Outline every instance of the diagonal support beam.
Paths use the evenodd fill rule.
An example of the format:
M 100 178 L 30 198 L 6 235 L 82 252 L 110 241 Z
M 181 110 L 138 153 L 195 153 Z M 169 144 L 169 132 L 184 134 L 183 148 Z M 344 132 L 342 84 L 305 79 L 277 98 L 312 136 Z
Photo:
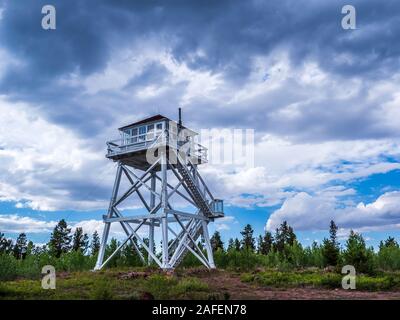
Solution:
M 118 199 L 114 204 L 114 206 L 116 206 L 122 202 L 139 188 L 142 186 L 140 185 L 146 185 L 147 187 L 146 182 L 151 179 L 151 175 L 145 180 L 143 180 L 152 170 L 158 163 L 160 161 L 158 160 L 156 161 L 155 161 L 135 183 L 129 188 L 127 192 Z M 120 166 L 124 167 L 123 165 Z M 127 170 L 126 167 L 125 170 Z
M 189 238 L 193 244 L 193 246 L 197 249 L 199 253 L 206 262 L 207 260 L 207 258 L 206 258 L 194 239 L 190 234 L 183 224 L 179 219 L 177 215 L 175 213 L 174 215 L 177 220 L 177 221 L 181 227 L 187 234 Z

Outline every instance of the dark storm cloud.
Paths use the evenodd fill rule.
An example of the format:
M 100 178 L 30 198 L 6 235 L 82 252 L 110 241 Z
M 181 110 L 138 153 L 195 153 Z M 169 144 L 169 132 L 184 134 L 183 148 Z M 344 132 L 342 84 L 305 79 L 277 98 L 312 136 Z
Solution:
M 152 63 L 144 67 L 144 69 L 139 75 L 134 77 L 130 80 L 128 82 L 124 88 L 129 89 L 139 86 L 147 86 L 155 83 L 158 84 L 163 84 L 169 72 L 164 66 L 157 63 Z
M 11 1 L 4 1 L 0 31 L 1 47 L 24 63 L 10 67 L 0 83 L 0 92 L 14 99 L 29 101 L 38 105 L 51 120 L 72 127 L 84 135 L 99 133 L 109 123 L 116 119 L 115 109 L 127 113 L 135 109 L 151 113 L 156 105 L 164 105 L 166 110 L 176 107 L 179 102 L 180 90 L 171 90 L 154 99 L 135 105 L 135 101 L 125 99 L 129 91 L 141 86 L 166 81 L 167 72 L 164 67 L 156 64 L 148 65 L 143 72 L 130 80 L 121 91 L 103 92 L 94 97 L 82 92 L 82 88 L 69 84 L 60 84 L 59 79 L 73 72 L 82 77 L 104 70 L 113 54 L 151 37 L 159 39 L 177 62 L 184 62 L 192 69 L 209 71 L 223 74 L 225 80 L 237 87 L 245 84 L 251 69 L 250 60 L 257 55 L 267 55 L 277 48 L 284 48 L 288 52 L 292 65 L 300 65 L 307 59 L 315 60 L 327 72 L 345 77 L 382 78 L 399 69 L 399 16 L 400 2 L 394 0 L 378 1 L 351 1 L 357 8 L 357 31 L 346 31 L 341 28 L 341 7 L 349 1 L 176 1 L 111 1 L 99 0 L 75 1 L 55 0 L 50 2 L 57 8 L 57 31 L 46 31 L 41 28 L 41 9 L 48 1 Z M 309 126 L 312 121 L 319 123 L 331 116 L 325 111 L 312 106 L 309 116 L 294 123 L 284 119 L 276 119 L 276 110 L 299 98 L 300 93 L 291 93 L 289 87 L 287 92 L 277 92 L 266 102 L 255 101 L 252 106 L 253 114 L 243 115 L 244 106 L 239 106 L 228 113 L 218 106 L 214 107 L 210 101 L 198 99 L 191 109 L 194 120 L 202 121 L 206 117 L 211 124 L 215 118 L 219 126 L 251 126 L 263 131 L 267 129 L 290 134 L 310 128 L 321 137 L 328 136 L 336 131 L 329 126 L 352 127 L 351 114 L 340 123 L 330 122 L 325 127 Z M 385 135 L 377 129 L 366 135 Z M 364 121 L 370 123 L 370 115 L 366 113 Z M 341 55 L 351 58 L 342 60 L 336 58 Z M 343 133 L 344 138 L 352 135 Z

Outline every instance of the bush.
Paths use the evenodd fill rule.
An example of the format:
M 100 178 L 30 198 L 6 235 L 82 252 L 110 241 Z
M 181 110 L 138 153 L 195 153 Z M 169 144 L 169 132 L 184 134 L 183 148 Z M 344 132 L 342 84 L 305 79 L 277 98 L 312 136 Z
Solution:
M 195 278 L 188 278 L 180 281 L 176 286 L 174 291 L 178 294 L 183 294 L 195 291 L 206 291 L 208 290 L 208 286 L 207 284 L 200 281 L 199 279 Z
M 380 249 L 377 256 L 377 261 L 378 267 L 384 270 L 400 270 L 400 248 L 395 246 L 390 246 L 386 247 L 384 246 L 380 248 Z
M 366 248 L 365 241 L 361 235 L 351 231 L 348 239 L 346 249 L 344 252 L 344 263 L 355 267 L 357 273 L 374 274 L 376 267 L 374 259 L 374 252 L 372 248 Z
M 14 279 L 18 276 L 18 272 L 17 261 L 13 256 L 5 254 L 0 254 L 0 280 L 10 280 Z
M 90 298 L 96 300 L 109 300 L 113 299 L 113 292 L 111 287 L 107 281 L 108 280 L 103 279 L 96 282 L 95 282 L 90 294 Z
M 175 278 L 160 274 L 155 274 L 148 277 L 145 281 L 145 286 L 156 299 L 164 299 L 168 298 L 169 295 L 174 286 L 176 286 L 178 282 Z

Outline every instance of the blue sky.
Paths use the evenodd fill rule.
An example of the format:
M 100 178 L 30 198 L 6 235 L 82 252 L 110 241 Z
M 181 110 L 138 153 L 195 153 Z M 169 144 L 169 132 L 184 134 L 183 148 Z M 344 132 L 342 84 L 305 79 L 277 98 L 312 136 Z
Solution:
M 390 235 L 399 238 L 400 218 L 400 91 L 399 2 L 394 0 L 332 1 L 167 1 L 59 1 L 0 1 L 0 231 L 12 238 L 24 231 L 37 243 L 45 243 L 56 221 L 65 217 L 72 227 L 82 226 L 89 233 L 102 228 L 101 218 L 108 205 L 116 166 L 105 158 L 105 142 L 117 136 L 116 128 L 159 112 L 174 119 L 180 105 L 183 109 L 185 125 L 194 129 L 255 129 L 255 164 L 251 167 L 230 164 L 202 166 L 201 172 L 214 194 L 225 200 L 226 217 L 210 227 L 212 231 L 218 229 L 226 242 L 231 237 L 238 237 L 246 222 L 252 224 L 257 234 L 274 229 L 285 219 L 293 226 L 303 244 L 324 238 L 331 218 L 338 223 L 341 240 L 353 229 L 363 233 L 371 246 Z M 57 30 L 41 29 L 41 7 L 46 4 L 54 4 L 57 14 Z M 341 7 L 346 4 L 355 5 L 357 16 L 357 30 L 344 30 L 341 26 Z M 114 237 L 121 236 L 120 230 L 112 229 Z

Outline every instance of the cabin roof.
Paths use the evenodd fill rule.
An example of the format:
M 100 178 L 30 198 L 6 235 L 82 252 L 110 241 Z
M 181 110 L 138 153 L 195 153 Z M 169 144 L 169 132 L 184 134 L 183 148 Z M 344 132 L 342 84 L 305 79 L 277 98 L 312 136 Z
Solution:
M 163 120 L 174 121 L 160 114 L 158 114 L 153 116 L 152 116 L 138 121 L 124 126 L 119 128 L 118 129 L 118 130 L 122 130 L 135 126 L 146 123 Z M 195 133 L 194 131 L 182 125 L 182 128 L 186 129 Z
M 170 119 L 166 117 L 159 114 L 156 115 L 151 117 L 149 117 L 144 119 L 119 128 L 119 130 L 121 130 L 134 126 L 146 123 L 155 121 L 162 120 L 167 119 L 165 120 L 170 120 Z

